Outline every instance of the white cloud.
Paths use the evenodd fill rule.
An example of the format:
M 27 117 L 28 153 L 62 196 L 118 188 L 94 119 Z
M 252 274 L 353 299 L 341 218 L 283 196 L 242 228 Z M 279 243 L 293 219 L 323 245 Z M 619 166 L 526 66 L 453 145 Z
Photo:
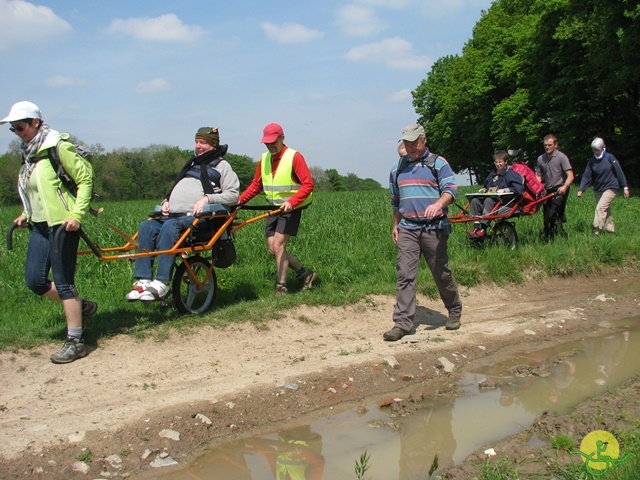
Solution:
M 67 76 L 59 75 L 54 76 L 50 77 L 45 81 L 48 86 L 57 87 L 78 86 L 86 84 L 86 79 L 78 77 Z
M 455 18 L 460 15 L 465 13 L 465 11 L 480 9 L 487 6 L 487 0 L 426 0 L 413 0 L 410 7 L 414 12 L 427 19 L 438 19 Z
M 136 88 L 136 93 L 147 94 L 156 93 L 162 91 L 167 90 L 170 85 L 165 79 L 161 78 L 157 78 L 146 82 L 140 82 Z
M 21 0 L 0 0 L 0 51 L 9 50 L 15 48 L 22 48 L 50 41 L 72 31 L 71 25 L 65 20 L 59 17 L 48 7 L 40 6 Z
M 378 7 L 390 8 L 395 9 L 401 9 L 406 7 L 411 4 L 411 0 L 357 0 L 358 3 Z M 418 0 L 422 3 L 425 0 Z M 448 0 L 446 1 L 452 1 Z
M 280 25 L 267 22 L 262 22 L 261 26 L 267 37 L 269 39 L 277 43 L 286 44 L 301 43 L 324 37 L 324 33 L 320 31 L 310 29 L 302 25 L 293 23 L 287 23 Z
M 400 90 L 395 92 L 390 95 L 389 100 L 392 101 L 404 101 L 408 99 L 412 99 L 411 89 L 402 89 Z
M 123 34 L 144 41 L 191 43 L 196 41 L 203 37 L 206 33 L 202 27 L 195 25 L 186 25 L 174 14 L 168 14 L 153 18 L 140 18 L 114 19 L 106 30 L 110 33 L 117 34 Z
M 405 11 L 407 15 L 432 21 L 435 19 L 455 18 L 466 11 L 484 8 L 488 8 L 491 2 L 487 0 L 353 0 L 354 3 L 374 8 L 378 8 L 390 10 Z
M 357 62 L 380 63 L 384 64 L 390 68 L 408 70 L 425 70 L 431 65 L 432 61 L 429 57 L 417 55 L 414 51 L 410 42 L 398 37 L 383 40 L 379 42 L 361 45 L 353 48 L 347 53 L 346 58 L 351 61 Z
M 345 35 L 352 36 L 370 36 L 378 33 L 386 28 L 386 23 L 379 19 L 376 15 L 373 9 L 363 6 L 352 4 L 341 8 L 338 12 L 338 16 L 336 23 L 341 29 Z

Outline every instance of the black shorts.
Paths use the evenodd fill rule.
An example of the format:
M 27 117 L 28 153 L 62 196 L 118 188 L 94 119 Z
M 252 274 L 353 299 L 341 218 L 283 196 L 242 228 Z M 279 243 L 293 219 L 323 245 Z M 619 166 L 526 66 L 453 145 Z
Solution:
M 295 210 L 290 213 L 282 215 L 270 217 L 266 218 L 265 233 L 265 237 L 273 237 L 276 232 L 282 234 L 292 236 L 296 236 L 300 225 L 302 210 Z

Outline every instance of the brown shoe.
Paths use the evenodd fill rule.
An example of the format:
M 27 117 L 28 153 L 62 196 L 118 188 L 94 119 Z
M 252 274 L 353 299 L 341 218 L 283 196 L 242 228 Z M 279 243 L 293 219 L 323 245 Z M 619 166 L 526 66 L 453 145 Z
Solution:
M 383 337 L 385 341 L 397 341 L 407 335 L 411 335 L 415 333 L 415 330 L 408 332 L 398 327 L 393 327 L 391 330 L 384 333 Z
M 455 316 L 453 317 L 449 317 L 449 318 L 446 324 L 446 330 L 456 330 L 460 328 L 461 324 L 461 317 L 459 316 Z
M 282 284 L 276 284 L 276 288 L 274 294 L 274 295 L 278 296 L 285 295 L 288 293 L 288 289 L 287 289 L 286 285 Z

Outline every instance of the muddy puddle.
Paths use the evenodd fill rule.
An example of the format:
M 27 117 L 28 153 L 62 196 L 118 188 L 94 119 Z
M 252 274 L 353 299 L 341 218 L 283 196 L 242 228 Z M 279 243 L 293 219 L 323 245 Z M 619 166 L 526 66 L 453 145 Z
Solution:
M 353 410 L 317 420 L 310 424 L 216 446 L 184 468 L 168 473 L 157 471 L 150 478 L 168 480 L 218 479 L 231 480 L 261 480 L 285 478 L 300 480 L 341 479 L 356 479 L 354 467 L 365 450 L 369 458 L 369 469 L 365 478 L 410 480 L 429 478 L 428 472 L 437 453 L 439 464 L 438 471 L 461 462 L 475 450 L 526 428 L 546 409 L 566 414 L 576 405 L 588 398 L 596 396 L 640 373 L 640 317 L 602 324 L 605 335 L 553 347 L 514 355 L 509 362 L 487 366 L 463 376 L 456 396 L 427 398 L 404 414 L 393 414 L 390 409 L 368 404 L 363 412 Z M 543 443 L 539 438 L 531 441 Z

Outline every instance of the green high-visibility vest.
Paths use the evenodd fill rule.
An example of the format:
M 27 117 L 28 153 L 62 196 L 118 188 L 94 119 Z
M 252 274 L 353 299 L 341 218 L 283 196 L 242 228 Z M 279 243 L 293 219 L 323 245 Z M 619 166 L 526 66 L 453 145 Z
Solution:
M 291 198 L 299 190 L 300 186 L 293 178 L 293 161 L 296 150 L 288 148 L 280 160 L 280 162 L 277 170 L 273 176 L 272 171 L 271 152 L 264 152 L 261 158 L 261 170 L 263 189 L 266 195 L 267 203 L 278 206 Z M 310 194 L 299 207 L 304 206 L 311 203 L 312 194 Z

